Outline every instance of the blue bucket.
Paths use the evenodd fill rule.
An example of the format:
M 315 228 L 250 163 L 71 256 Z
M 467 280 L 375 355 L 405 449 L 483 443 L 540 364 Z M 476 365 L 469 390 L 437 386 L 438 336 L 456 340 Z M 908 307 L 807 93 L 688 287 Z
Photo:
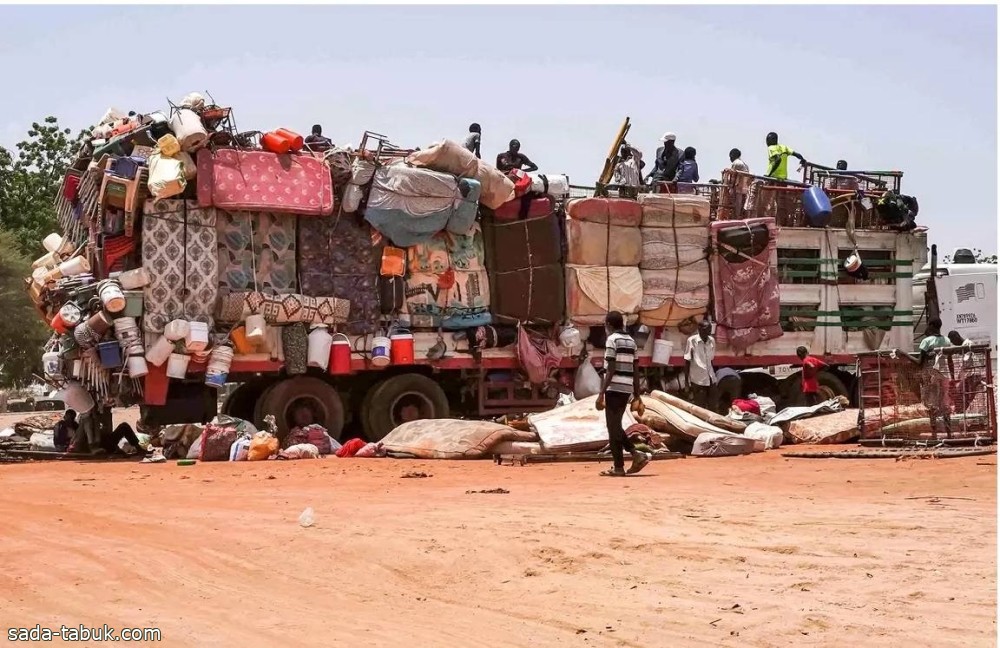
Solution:
M 811 227 L 825 227 L 829 222 L 832 215 L 832 206 L 829 198 L 825 192 L 819 187 L 811 187 L 805 190 L 802 199 L 803 209 Z
M 100 342 L 97 346 L 98 352 L 102 367 L 111 369 L 121 367 L 122 363 L 122 358 L 120 344 L 116 341 Z

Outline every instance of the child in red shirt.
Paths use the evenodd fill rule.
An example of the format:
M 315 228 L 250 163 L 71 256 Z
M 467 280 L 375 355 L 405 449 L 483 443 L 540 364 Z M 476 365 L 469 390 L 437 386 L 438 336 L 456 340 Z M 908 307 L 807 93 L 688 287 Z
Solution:
M 807 406 L 816 406 L 820 401 L 818 375 L 820 371 L 828 366 L 825 362 L 814 356 L 809 355 L 808 349 L 803 346 L 799 346 L 796 351 L 797 355 L 802 362 L 802 390 L 805 402 Z

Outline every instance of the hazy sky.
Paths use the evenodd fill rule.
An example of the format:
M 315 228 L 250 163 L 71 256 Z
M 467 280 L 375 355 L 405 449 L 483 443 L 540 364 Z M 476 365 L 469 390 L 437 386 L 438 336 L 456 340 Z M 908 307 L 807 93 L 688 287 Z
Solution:
M 398 145 L 424 146 L 441 137 L 463 139 L 470 121 L 482 123 L 484 156 L 492 158 L 515 136 L 543 172 L 567 173 L 575 184 L 593 184 L 621 119 L 630 116 L 634 125 L 628 139 L 651 159 L 660 134 L 674 130 L 680 146 L 696 146 L 703 181 L 720 175 L 730 148 L 739 147 L 755 173 L 765 169 L 764 135 L 771 129 L 808 159 L 831 165 L 845 157 L 853 168 L 904 170 L 904 191 L 919 197 L 919 222 L 932 228 L 930 237 L 945 253 L 958 245 L 997 251 L 996 7 L 527 7 L 120 7 L 0 7 L 0 143 L 9 146 L 20 139 L 32 121 L 51 114 L 75 129 L 94 123 L 108 106 L 151 112 L 193 90 L 209 90 L 220 104 L 233 106 L 238 125 L 245 130 L 286 126 L 304 133 L 317 121 L 336 142 L 357 144 L 366 129 L 386 134 Z

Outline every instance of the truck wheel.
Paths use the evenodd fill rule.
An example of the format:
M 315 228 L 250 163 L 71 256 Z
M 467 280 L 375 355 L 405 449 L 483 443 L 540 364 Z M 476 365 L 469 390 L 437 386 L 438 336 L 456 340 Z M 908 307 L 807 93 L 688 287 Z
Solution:
M 449 404 L 445 393 L 438 383 L 423 375 L 410 373 L 389 377 L 371 391 L 369 395 L 367 411 L 360 412 L 364 426 L 365 434 L 370 442 L 377 442 L 386 436 L 392 429 L 405 422 L 423 419 L 448 418 L 449 414 Z
M 263 425 L 263 419 L 268 413 L 275 416 L 279 438 L 283 439 L 290 428 L 290 418 L 295 406 L 302 404 L 311 407 L 316 417 L 316 422 L 326 428 L 329 435 L 338 440 L 344 426 L 344 413 L 342 401 L 336 389 L 328 383 L 318 378 L 306 376 L 298 376 L 285 379 L 273 385 L 265 391 L 258 402 L 255 424 Z
M 829 372 L 819 372 L 818 378 L 820 398 L 824 401 L 835 398 L 839 396 L 844 396 L 850 400 L 850 394 L 847 388 L 839 377 Z
M 256 425 L 255 418 L 255 406 L 271 382 L 264 380 L 254 380 L 242 384 L 227 398 L 221 411 L 226 415 L 252 422 Z

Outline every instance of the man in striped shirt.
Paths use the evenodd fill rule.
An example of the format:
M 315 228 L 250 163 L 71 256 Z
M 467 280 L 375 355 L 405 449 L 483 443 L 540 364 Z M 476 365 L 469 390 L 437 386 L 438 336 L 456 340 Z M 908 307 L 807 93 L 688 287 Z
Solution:
M 624 317 L 620 312 L 612 311 L 606 316 L 606 329 L 608 336 L 605 344 L 604 375 L 601 391 L 597 400 L 597 409 L 605 411 L 610 445 L 613 461 L 613 469 L 601 472 L 605 476 L 623 476 L 640 472 L 651 461 L 651 455 L 637 451 L 625 433 L 622 424 L 622 419 L 632 397 L 639 398 L 639 376 L 635 366 L 637 347 L 635 341 L 627 334 L 624 324 Z M 624 468 L 624 450 L 629 450 L 633 460 L 627 473 Z

